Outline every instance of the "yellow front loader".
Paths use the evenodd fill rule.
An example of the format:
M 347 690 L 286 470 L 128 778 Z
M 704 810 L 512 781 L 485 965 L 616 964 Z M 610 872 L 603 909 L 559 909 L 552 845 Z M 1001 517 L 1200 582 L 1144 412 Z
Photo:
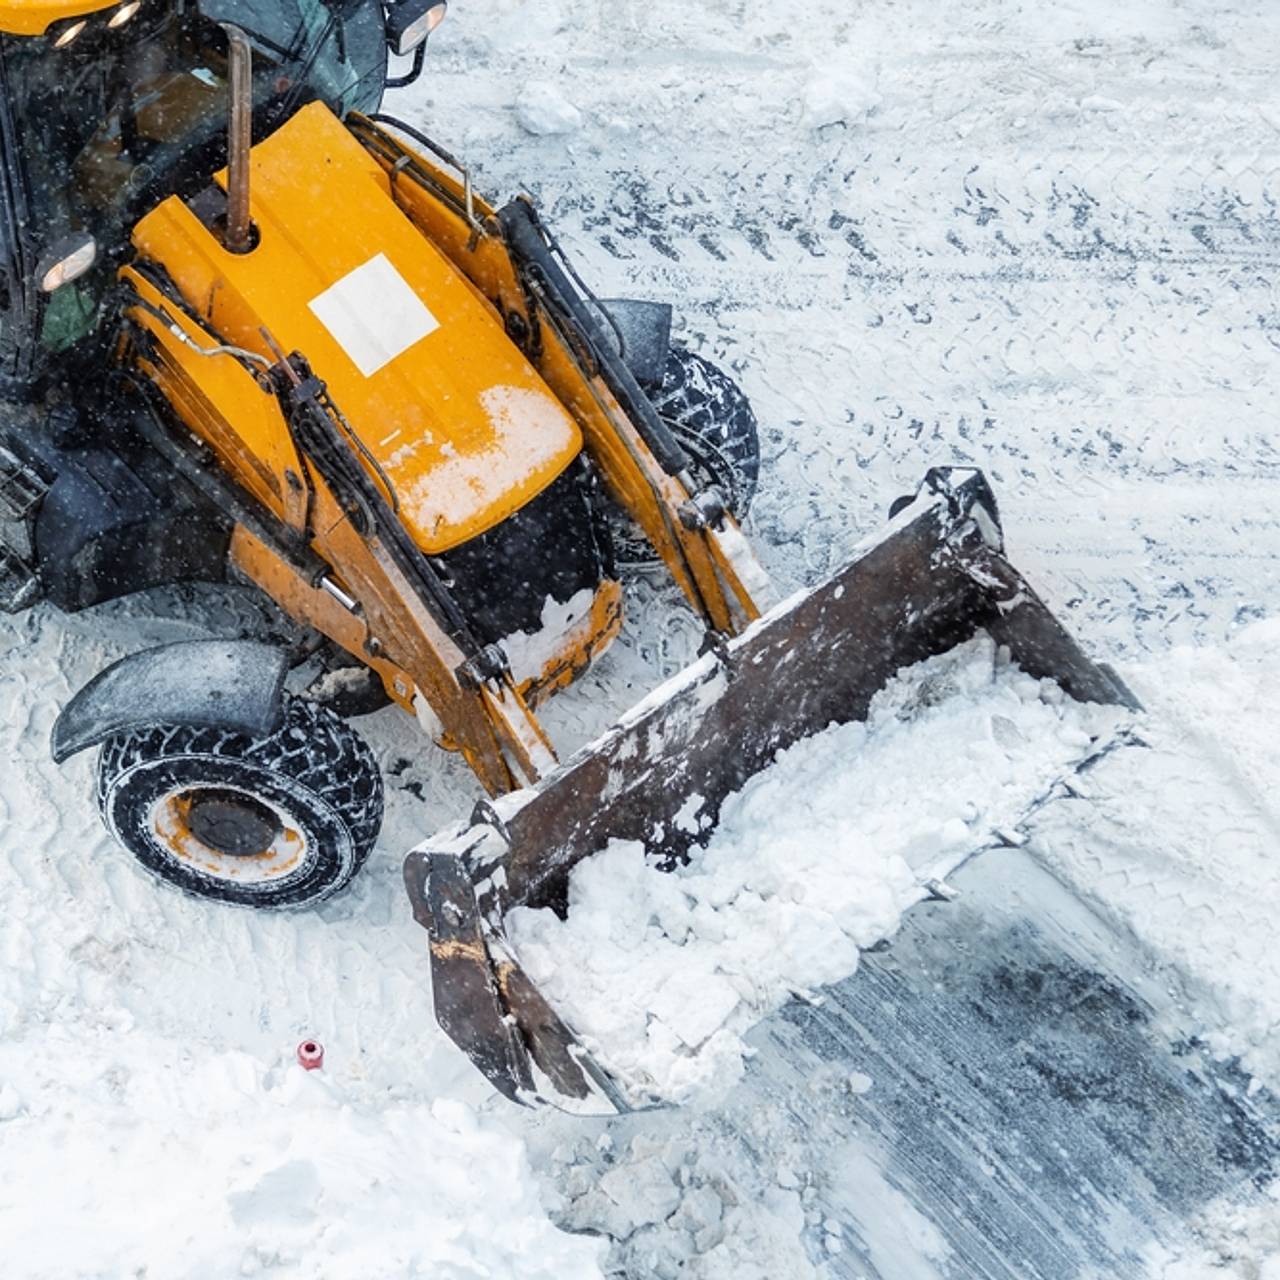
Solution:
M 993 499 L 979 473 L 936 470 L 878 544 L 824 585 L 767 613 L 767 580 L 738 526 L 756 484 L 759 457 L 750 405 L 721 370 L 671 343 L 669 307 L 593 297 L 527 200 L 491 207 L 452 158 L 419 132 L 378 112 L 385 86 L 415 77 L 444 3 L 350 0 L 130 0 L 125 3 L 0 3 L 0 95 L 7 299 L 0 364 L 7 410 L 0 436 L 0 603 L 17 610 L 43 599 L 70 611 L 170 581 L 232 577 L 253 583 L 301 626 L 328 672 L 305 693 L 284 689 L 296 652 L 240 639 L 210 639 L 138 653 L 103 672 L 63 708 L 52 738 L 57 760 L 99 745 L 98 799 L 107 827 L 148 869 L 194 894 L 262 908 L 307 905 L 343 887 L 378 838 L 383 788 L 372 755 L 345 717 L 391 701 L 467 762 L 490 797 L 519 793 L 406 861 L 408 895 L 430 938 L 437 1009 L 444 1027 L 509 1098 L 617 1096 L 506 950 L 500 921 L 515 902 L 556 903 L 569 868 L 617 835 L 640 839 L 665 858 L 683 857 L 691 842 L 674 818 L 696 790 L 709 813 L 791 741 L 854 717 L 896 669 L 988 628 L 1022 666 L 1085 699 L 1128 701 L 1123 684 L 1081 652 L 1003 557 Z M 586 751 L 562 764 L 533 711 L 578 675 L 618 634 L 623 600 L 614 540 L 642 537 L 670 573 L 708 634 L 707 656 Z

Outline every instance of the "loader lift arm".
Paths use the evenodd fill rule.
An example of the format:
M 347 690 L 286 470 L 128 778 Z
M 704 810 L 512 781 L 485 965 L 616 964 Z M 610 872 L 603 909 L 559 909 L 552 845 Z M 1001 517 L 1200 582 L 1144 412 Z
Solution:
M 482 645 L 427 557 L 420 554 L 397 517 L 388 498 L 357 455 L 357 438 L 302 356 L 297 352 L 274 365 L 271 376 L 300 453 L 315 466 L 357 530 L 376 552 L 383 552 L 464 657 L 452 674 L 459 687 L 479 694 L 508 756 L 513 758 L 525 783 L 534 783 L 556 762 L 551 746 L 516 690 L 506 656 L 498 646 Z
M 561 265 L 554 246 L 528 200 L 516 200 L 496 210 L 475 194 L 465 170 L 446 152 L 394 118 L 353 116 L 347 126 L 389 175 L 392 198 L 428 238 L 443 251 L 502 316 L 508 332 L 580 424 L 590 454 L 614 499 L 635 518 L 708 630 L 734 636 L 759 616 L 768 591 L 767 577 L 716 491 L 700 487 L 688 472 L 689 461 L 593 313 L 591 303 Z M 407 134 L 461 172 L 459 178 L 400 141 L 390 129 Z

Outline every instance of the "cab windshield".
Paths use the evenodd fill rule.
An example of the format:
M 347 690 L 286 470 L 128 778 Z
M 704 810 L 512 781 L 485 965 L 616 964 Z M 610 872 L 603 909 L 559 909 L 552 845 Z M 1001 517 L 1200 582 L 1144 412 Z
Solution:
M 57 29 L 42 38 L 3 38 L 4 77 L 25 191 L 15 193 L 17 229 L 33 255 L 72 233 L 88 231 L 99 241 L 101 265 L 95 274 L 57 292 L 43 324 L 42 343 L 55 349 L 75 339 L 88 323 L 94 299 L 127 245 L 129 227 L 168 194 L 191 195 L 226 163 L 228 57 L 226 33 L 188 0 L 147 0 L 130 22 L 112 30 L 105 19 L 88 23 L 75 39 L 59 49 Z M 374 109 L 382 92 L 386 57 L 380 5 L 339 0 L 261 0 L 234 5 L 254 43 L 255 138 L 262 138 L 308 100 L 320 98 L 339 112 Z

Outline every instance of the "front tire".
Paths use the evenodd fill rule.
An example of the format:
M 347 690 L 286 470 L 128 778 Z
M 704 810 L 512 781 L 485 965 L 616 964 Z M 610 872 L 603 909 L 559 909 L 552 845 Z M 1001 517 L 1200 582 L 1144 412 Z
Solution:
M 689 458 L 694 476 L 718 487 L 730 513 L 740 522 L 748 513 L 759 482 L 760 454 L 757 419 L 744 392 L 727 373 L 698 353 L 674 345 L 669 349 L 662 387 L 651 398 L 651 402 Z M 613 532 L 618 562 L 626 567 L 643 568 L 661 563 L 637 523 L 624 512 L 617 513 Z
M 710 360 L 686 348 L 674 346 L 669 351 L 662 389 L 652 397 L 653 405 L 690 456 L 694 472 L 718 486 L 732 514 L 740 521 L 748 513 L 759 483 L 760 451 L 757 420 L 747 397 L 734 379 Z
M 259 740 L 227 730 L 186 726 L 159 726 L 114 736 L 104 744 L 99 757 L 97 790 L 100 813 L 109 831 L 151 872 L 193 895 L 249 906 L 274 908 L 306 906 L 327 898 L 349 883 L 372 851 L 382 821 L 383 787 L 376 760 L 360 736 L 333 712 L 308 700 L 286 698 L 283 722 L 275 732 Z

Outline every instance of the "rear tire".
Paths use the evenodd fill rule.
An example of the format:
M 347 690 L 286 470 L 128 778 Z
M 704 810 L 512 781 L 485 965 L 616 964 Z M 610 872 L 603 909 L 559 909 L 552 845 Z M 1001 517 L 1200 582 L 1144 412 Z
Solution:
M 383 786 L 373 753 L 355 731 L 331 711 L 307 700 L 287 698 L 282 724 L 262 740 L 226 730 L 185 726 L 159 726 L 118 735 L 105 742 L 99 757 L 97 790 L 100 813 L 108 829 L 148 870 L 193 895 L 249 906 L 272 908 L 307 906 L 327 898 L 349 883 L 372 851 L 382 822 Z

